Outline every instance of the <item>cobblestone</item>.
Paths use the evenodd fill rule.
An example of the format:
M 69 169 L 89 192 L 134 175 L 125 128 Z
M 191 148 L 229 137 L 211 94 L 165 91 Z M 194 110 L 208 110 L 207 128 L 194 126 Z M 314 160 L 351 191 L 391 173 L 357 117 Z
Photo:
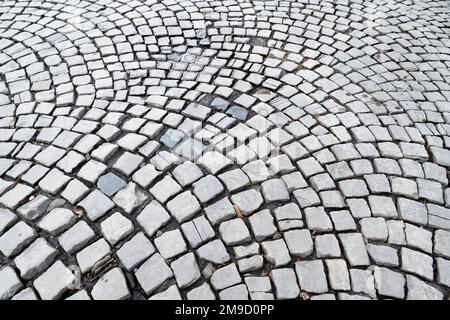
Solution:
M 408 290 L 407 299 L 410 300 L 443 300 L 443 294 L 438 290 L 426 283 L 411 275 L 406 276 Z
M 37 225 L 40 228 L 53 235 L 57 235 L 64 231 L 73 225 L 76 221 L 76 217 L 70 210 L 63 208 L 56 208 L 51 211 L 41 219 Z
M 212 286 L 217 290 L 220 290 L 232 286 L 241 282 L 241 278 L 235 264 L 230 264 L 226 266 L 218 269 L 212 274 L 210 281 Z
M 341 259 L 326 259 L 326 263 L 328 271 L 328 275 L 330 286 L 335 290 L 350 290 L 350 278 L 346 264 L 345 260 Z
M 282 268 L 280 269 L 276 269 L 272 271 L 271 277 L 275 287 L 276 295 L 277 299 L 283 300 L 284 299 L 293 299 L 297 298 L 300 292 L 296 279 L 295 273 L 293 269 Z
M 408 271 L 416 274 L 425 278 L 429 280 L 433 280 L 433 259 L 429 256 L 420 252 L 406 248 L 401 248 L 401 254 L 402 270 Z
M 179 288 L 183 288 L 188 287 L 199 279 L 201 275 L 195 258 L 193 253 L 188 253 L 183 256 L 172 262 L 170 266 L 173 271 Z
M 117 251 L 117 255 L 120 260 L 124 266 L 128 271 L 132 270 L 138 265 L 153 254 L 155 252 L 155 248 L 148 238 L 141 232 L 136 235 L 128 241 Z
M 294 230 L 288 231 L 284 233 L 284 238 L 286 242 L 288 248 L 291 255 L 301 257 L 306 257 L 313 253 L 313 241 L 310 232 L 306 229 L 302 230 Z
M 3 301 L 10 298 L 18 291 L 23 287 L 23 285 L 15 271 L 10 267 L 5 267 L 0 270 L 1 287 L 0 285 L 0 297 Z
M 57 5 L 49 0 L 25 3 L 13 0 L 0 3 L 0 250 L 0 299 L 270 299 L 353 300 L 376 299 L 449 299 L 450 247 L 450 190 L 448 172 L 450 165 L 449 4 L 444 1 L 396 1 L 392 3 L 360 1 L 191 1 L 171 0 L 149 1 L 59 1 Z M 78 267 L 83 288 L 74 294 L 73 286 Z
M 304 261 L 295 263 L 295 268 L 301 290 L 312 293 L 323 293 L 328 291 L 328 286 L 325 272 L 324 267 L 322 260 L 315 260 L 311 261 Z
M 91 227 L 84 221 L 79 221 L 79 222 L 62 234 L 58 239 L 59 243 L 64 250 L 69 253 L 72 253 L 84 247 L 95 235 L 95 234 Z
M 0 237 L 0 252 L 8 257 L 14 255 L 22 249 L 28 244 L 32 242 L 37 236 L 36 231 L 24 222 L 20 221 L 7 231 Z
M 14 260 L 15 265 L 19 269 L 21 278 L 28 280 L 32 278 L 39 273 L 44 270 L 52 263 L 58 252 L 55 248 L 48 244 L 46 240 L 42 238 L 38 238 L 26 249 L 18 256 Z
M 225 246 L 221 240 L 214 240 L 198 248 L 197 252 L 200 258 L 206 261 L 219 265 L 229 261 L 230 257 L 225 247 Z
M 69 288 L 69 286 L 73 285 L 75 281 L 75 277 L 72 273 L 61 261 L 57 261 L 40 276 L 35 280 L 33 284 L 42 300 L 52 300 L 59 299 Z
M 251 239 L 249 230 L 245 224 L 242 219 L 237 218 L 235 219 L 229 220 L 221 223 L 219 227 L 219 231 L 222 238 L 226 245 L 235 245 L 247 242 Z
M 315 245 L 316 255 L 320 258 L 333 258 L 340 257 L 341 255 L 341 250 L 338 241 L 334 235 L 332 234 L 325 234 L 323 235 L 317 235 L 315 238 Z
M 377 267 L 374 271 L 375 286 L 379 294 L 392 298 L 403 299 L 405 295 L 405 284 L 406 286 L 405 276 L 398 272 L 396 272 L 386 268 L 381 268 Z
M 168 279 L 173 278 L 173 272 L 162 257 L 158 254 L 154 254 L 135 272 L 136 277 L 140 285 L 144 291 L 148 294 L 150 294 L 164 283 Z
M 262 242 L 262 248 L 265 254 L 267 260 L 271 263 L 276 267 L 282 266 L 288 264 L 291 260 L 288 249 L 284 240 L 279 238 L 278 240 L 268 241 Z
M 120 268 L 114 268 L 103 276 L 98 281 L 92 289 L 91 294 L 94 300 L 123 300 L 127 299 L 130 295 L 126 282 L 125 276 L 124 275 Z
M 105 238 L 112 246 L 128 235 L 133 231 L 133 225 L 131 221 L 118 212 L 117 212 L 112 215 L 103 221 L 100 226 L 102 233 Z
M 98 262 L 102 260 L 106 257 L 111 253 L 111 248 L 108 244 L 104 239 L 101 239 L 88 246 L 79 252 L 76 256 L 78 264 L 82 273 L 86 273 L 90 271 Z
M 171 258 L 185 252 L 187 248 L 186 244 L 180 231 L 178 230 L 171 230 L 173 231 L 168 231 L 162 234 L 154 240 L 155 245 L 162 256 L 167 259 Z

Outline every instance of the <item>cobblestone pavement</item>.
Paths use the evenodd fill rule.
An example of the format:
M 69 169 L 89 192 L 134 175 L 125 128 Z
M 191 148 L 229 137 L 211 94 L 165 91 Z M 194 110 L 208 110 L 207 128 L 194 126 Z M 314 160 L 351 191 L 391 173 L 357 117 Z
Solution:
M 449 299 L 450 278 L 450 190 L 447 177 L 450 160 L 450 10 L 449 1 L 359 0 L 236 1 L 182 0 L 42 0 L 0 2 L 0 299 L 385 299 Z

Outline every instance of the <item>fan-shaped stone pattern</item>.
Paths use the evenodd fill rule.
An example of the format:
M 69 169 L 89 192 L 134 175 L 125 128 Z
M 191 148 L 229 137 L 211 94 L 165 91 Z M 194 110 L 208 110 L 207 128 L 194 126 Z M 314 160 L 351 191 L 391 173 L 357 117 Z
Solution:
M 7 1 L 0 6 L 0 299 L 17 299 L 261 299 L 449 299 L 450 279 L 450 192 L 448 174 L 450 151 L 450 6 L 444 1 L 319 1 L 121 1 L 45 1 L 37 2 Z

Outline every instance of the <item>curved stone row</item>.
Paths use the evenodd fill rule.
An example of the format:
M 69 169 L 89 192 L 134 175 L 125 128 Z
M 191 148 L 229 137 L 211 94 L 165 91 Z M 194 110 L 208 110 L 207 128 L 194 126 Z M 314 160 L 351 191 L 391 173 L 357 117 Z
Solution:
M 450 191 L 448 187 L 450 90 L 449 7 L 445 1 L 194 1 L 77 1 L 5 2 L 0 7 L 0 299 L 215 299 L 418 299 L 448 299 L 450 280 Z

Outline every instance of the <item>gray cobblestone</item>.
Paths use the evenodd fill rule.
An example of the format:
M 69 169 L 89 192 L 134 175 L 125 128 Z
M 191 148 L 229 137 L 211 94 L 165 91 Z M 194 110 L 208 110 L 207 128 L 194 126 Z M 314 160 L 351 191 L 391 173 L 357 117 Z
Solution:
M 332 3 L 313 1 L 102 1 L 40 1 L 38 5 L 13 0 L 0 2 L 0 259 L 0 273 L 5 272 L 6 282 L 0 279 L 0 297 L 6 299 L 81 299 L 309 299 L 313 300 L 422 299 L 448 299 L 450 194 L 448 170 L 450 166 L 449 8 L 446 1 L 426 0 L 385 2 L 339 1 Z M 242 279 L 259 276 L 270 284 L 261 288 Z M 232 264 L 231 282 L 219 271 Z
M 32 242 L 37 236 L 36 231 L 24 222 L 20 221 L 7 231 L 0 237 L 0 252 L 8 257 L 13 255 L 17 253 L 22 249 L 28 244 Z
M 1 300 L 5 300 L 10 298 L 18 291 L 24 286 L 15 272 L 11 267 L 5 267 L 0 270 L 0 277 L 1 281 L 0 290 L 0 298 Z
M 20 272 L 20 276 L 24 279 L 30 279 L 39 273 L 44 270 L 52 263 L 58 252 L 55 248 L 48 244 L 46 240 L 42 238 L 38 238 L 26 249 L 18 256 L 13 260 L 16 266 Z
M 100 278 L 93 288 L 91 292 L 92 296 L 94 300 L 122 300 L 127 299 L 130 295 L 126 282 L 125 276 L 124 275 L 120 268 L 114 268 Z
M 312 261 L 308 261 L 296 262 L 295 267 L 296 273 L 299 281 L 300 289 L 307 292 L 316 293 L 323 293 L 328 291 L 328 286 L 325 272 L 324 267 L 322 260 L 314 260 Z
M 283 268 L 281 269 L 276 269 L 272 271 L 271 277 L 275 287 L 276 295 L 277 299 L 293 299 L 297 298 L 300 292 L 296 279 L 295 273 L 293 269 Z
M 38 292 L 41 299 L 46 300 L 52 300 L 60 298 L 69 288 L 69 286 L 73 285 L 75 278 L 71 271 L 60 261 L 57 261 L 40 276 L 33 282 L 34 286 Z
M 148 294 L 150 294 L 158 288 L 168 279 L 173 278 L 173 273 L 172 271 L 162 257 L 158 254 L 154 254 L 134 273 L 140 285 L 144 291 Z

